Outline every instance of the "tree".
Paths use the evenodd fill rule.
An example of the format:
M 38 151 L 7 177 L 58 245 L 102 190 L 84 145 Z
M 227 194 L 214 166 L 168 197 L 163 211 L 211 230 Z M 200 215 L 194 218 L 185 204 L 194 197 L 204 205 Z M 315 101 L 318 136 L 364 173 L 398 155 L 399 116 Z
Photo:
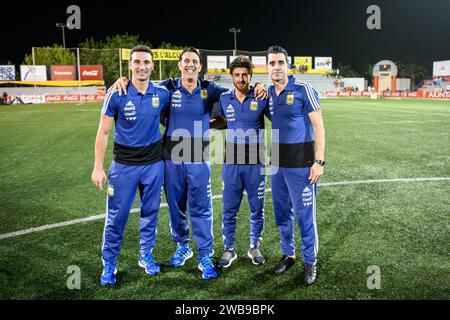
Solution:
M 346 78 L 357 77 L 358 75 L 356 71 L 352 69 L 351 65 L 346 64 L 338 63 L 337 69 L 339 69 L 339 76 L 342 77 Z
M 127 33 L 121 35 L 108 36 L 104 41 L 98 41 L 91 37 L 79 44 L 80 48 L 80 64 L 87 65 L 103 65 L 103 71 L 104 79 L 107 85 L 111 85 L 120 75 L 120 48 L 127 48 L 129 49 L 139 44 L 142 44 L 151 47 L 150 42 L 139 40 L 140 35 L 130 35 Z M 128 74 L 128 61 L 122 59 L 122 75 L 127 76 Z
M 365 66 L 364 70 L 363 75 L 364 76 L 366 80 L 367 79 L 369 87 L 370 86 L 372 86 L 373 72 L 374 64 L 369 63 Z
M 130 49 L 139 44 L 148 46 L 154 49 L 151 43 L 145 40 L 141 40 L 139 35 L 133 35 L 126 33 L 125 34 L 110 36 L 103 40 L 97 40 L 92 37 L 88 38 L 79 44 L 80 62 L 81 65 L 102 65 L 104 79 L 107 86 L 111 85 L 120 75 L 129 76 L 128 65 L 128 60 L 121 60 L 119 49 L 123 48 Z M 75 50 L 66 49 L 55 43 L 53 47 L 35 48 L 35 64 L 40 65 L 77 65 L 77 54 Z M 161 61 L 161 75 L 162 79 L 169 77 L 176 77 L 180 75 L 176 61 Z M 155 61 L 155 67 L 151 79 L 160 79 L 159 61 Z M 160 47 L 166 49 L 182 49 L 182 47 L 163 42 Z M 24 64 L 33 65 L 33 58 L 31 54 L 24 57 Z M 120 65 L 122 68 L 122 73 L 120 73 Z
M 398 73 L 398 77 L 401 78 L 406 78 L 409 77 L 405 74 L 404 73 L 405 70 L 407 65 L 408 64 L 401 60 L 395 60 L 394 62 L 397 67 Z
M 374 64 L 368 63 L 364 68 L 363 75 L 368 78 L 372 78 L 373 76 L 373 72 Z
M 174 78 L 180 76 L 180 72 L 178 68 L 178 61 L 161 61 L 161 79 L 165 79 L 170 77 Z M 160 79 L 160 61 L 156 61 L 154 62 L 155 66 L 154 71 L 153 71 L 151 79 L 153 80 Z M 164 49 L 180 50 L 184 48 L 183 47 L 163 42 L 159 48 Z
M 417 83 L 425 79 L 428 73 L 428 70 L 424 67 L 420 65 L 414 64 L 408 64 L 401 68 L 400 70 L 399 68 L 399 77 L 403 77 L 410 78 L 411 80 L 411 89 L 414 90 Z
M 55 65 L 75 65 L 77 62 L 76 54 L 73 52 L 57 44 L 54 44 L 53 47 L 34 48 L 35 64 L 38 65 L 48 65 L 46 66 Z M 27 65 L 33 65 L 33 58 L 32 54 L 28 54 L 30 55 L 25 55 L 23 64 Z
M 78 45 L 84 49 L 80 49 L 80 58 L 81 64 L 92 64 L 103 65 L 105 82 L 109 85 L 113 83 L 120 75 L 120 65 L 119 48 L 123 48 L 130 49 L 139 44 L 146 45 L 153 49 L 155 49 L 149 41 L 141 40 L 139 35 L 132 35 L 125 33 L 126 34 L 108 37 L 103 41 L 98 41 L 91 37 Z M 176 61 L 161 61 L 161 78 L 165 79 L 169 77 L 176 77 L 180 75 Z M 159 61 L 155 61 L 151 79 L 153 80 L 160 79 L 160 65 Z M 129 76 L 128 60 L 122 60 L 122 76 Z M 159 48 L 170 49 L 182 49 L 182 47 L 163 42 Z

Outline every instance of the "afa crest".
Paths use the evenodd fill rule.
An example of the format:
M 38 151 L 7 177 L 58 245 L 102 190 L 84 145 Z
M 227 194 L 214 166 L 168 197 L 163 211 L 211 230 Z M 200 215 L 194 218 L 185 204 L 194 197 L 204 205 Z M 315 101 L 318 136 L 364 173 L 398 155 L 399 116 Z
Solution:
M 154 108 L 158 108 L 160 104 L 160 101 L 158 96 L 153 96 L 152 99 L 152 105 Z
M 290 94 L 289 92 L 286 98 L 286 104 L 288 105 L 292 105 L 294 103 L 295 97 L 294 99 L 294 95 L 291 91 Z
M 250 104 L 250 110 L 253 111 L 257 111 L 258 109 L 258 105 L 257 101 L 253 100 L 252 100 Z
M 202 99 L 206 99 L 208 98 L 208 94 L 207 89 L 202 89 L 201 92 L 201 97 Z

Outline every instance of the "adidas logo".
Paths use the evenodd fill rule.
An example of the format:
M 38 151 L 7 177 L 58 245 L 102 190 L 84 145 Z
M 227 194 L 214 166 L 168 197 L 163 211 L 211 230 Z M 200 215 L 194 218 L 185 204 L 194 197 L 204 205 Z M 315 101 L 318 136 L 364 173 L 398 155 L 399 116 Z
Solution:
M 265 190 L 265 183 L 263 180 L 259 185 L 258 187 L 258 191 L 263 192 L 264 194 Z
M 124 106 L 129 107 L 134 107 L 134 105 L 132 101 L 128 101 L 126 105 Z
M 234 107 L 230 104 L 227 108 L 226 110 L 227 114 L 229 112 L 230 113 L 235 111 Z
M 311 197 L 312 195 L 312 191 L 307 187 L 306 186 L 302 193 L 302 197 L 304 198 L 307 197 Z
M 176 91 L 172 94 L 173 99 L 174 98 L 181 98 L 181 92 L 182 91 L 178 90 Z

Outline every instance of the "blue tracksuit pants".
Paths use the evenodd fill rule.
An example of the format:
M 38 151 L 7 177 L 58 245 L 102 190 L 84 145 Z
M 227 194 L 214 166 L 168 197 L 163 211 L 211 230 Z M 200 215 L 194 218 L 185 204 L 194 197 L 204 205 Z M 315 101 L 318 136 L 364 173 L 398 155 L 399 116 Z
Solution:
M 213 217 L 211 187 L 211 165 L 209 162 L 183 163 L 176 163 L 171 160 L 165 160 L 165 189 L 170 215 L 170 224 L 172 237 L 175 242 L 181 245 L 185 245 L 189 244 L 189 228 L 187 216 L 187 212 L 189 212 L 191 223 L 193 236 L 197 246 L 197 252 L 199 257 L 212 254 L 213 250 L 212 246 L 214 240 L 212 228 L 213 224 Z
M 116 263 L 118 258 L 123 234 L 130 210 L 136 195 L 136 190 L 139 189 L 139 196 L 141 212 L 140 215 L 140 255 L 146 255 L 153 250 L 156 240 L 156 232 L 161 195 L 164 178 L 163 171 L 164 168 L 163 161 L 141 166 L 134 166 L 121 164 L 113 161 L 110 168 L 109 173 L 106 220 L 103 237 L 102 250 L 102 258 L 104 262 L 112 263 Z
M 250 208 L 250 248 L 258 247 L 262 239 L 264 227 L 264 206 L 266 177 L 265 172 L 265 165 L 258 164 L 250 165 L 223 164 L 222 170 L 223 192 L 223 209 L 222 232 L 225 250 L 234 250 L 236 225 L 237 221 L 237 216 L 243 196 L 244 189 L 246 190 Z
M 308 179 L 310 172 L 310 168 L 293 168 L 277 167 L 271 169 L 272 174 L 271 179 L 272 195 L 275 218 L 279 230 L 281 241 L 281 247 L 283 255 L 295 255 L 294 224 L 294 216 L 296 217 L 301 237 L 301 250 L 304 263 L 312 264 L 316 263 L 318 250 L 318 238 L 316 218 L 316 204 L 317 184 L 311 185 Z

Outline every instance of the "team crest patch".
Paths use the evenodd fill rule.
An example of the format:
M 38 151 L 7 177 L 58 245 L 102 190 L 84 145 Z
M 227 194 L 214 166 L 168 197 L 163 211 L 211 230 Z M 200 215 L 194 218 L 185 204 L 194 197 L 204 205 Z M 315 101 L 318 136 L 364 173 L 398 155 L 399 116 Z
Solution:
M 160 104 L 160 101 L 158 96 L 153 96 L 152 99 L 152 105 L 154 108 L 158 108 Z
M 254 100 L 252 100 L 250 104 L 250 110 L 253 111 L 257 111 L 258 109 L 258 105 L 256 101 Z
M 294 102 L 294 94 L 291 92 L 287 95 L 286 100 L 286 104 L 288 105 L 292 105 Z
M 110 185 L 108 187 L 108 195 L 112 197 L 113 195 L 114 197 L 114 187 Z
M 201 92 L 201 97 L 202 99 L 206 99 L 208 98 L 208 94 L 207 89 L 202 89 Z

